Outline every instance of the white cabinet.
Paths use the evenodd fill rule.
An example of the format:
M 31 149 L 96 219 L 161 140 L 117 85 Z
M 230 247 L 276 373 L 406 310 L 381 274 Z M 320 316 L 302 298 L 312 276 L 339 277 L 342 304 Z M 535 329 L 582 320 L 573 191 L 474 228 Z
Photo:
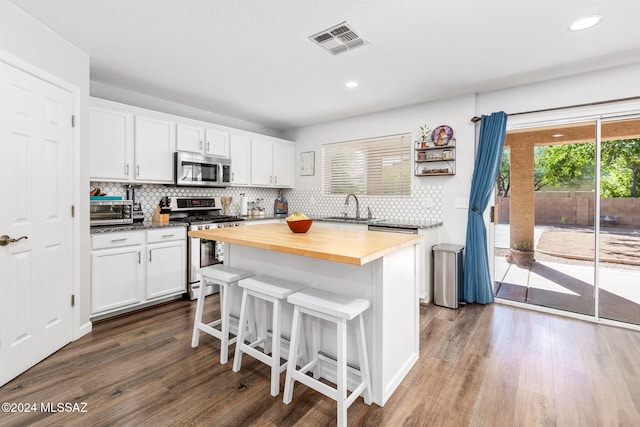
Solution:
M 182 151 L 214 156 L 229 157 L 229 133 L 212 128 L 205 127 L 203 124 L 196 123 L 178 122 L 176 126 L 176 145 L 178 151 Z
M 92 246 L 91 285 L 92 292 L 91 305 L 93 314 L 111 311 L 125 307 L 139 304 L 144 298 L 143 288 L 145 267 L 143 263 L 143 254 L 144 234 L 140 232 L 131 232 L 127 233 L 107 233 L 93 236 Z
M 134 137 L 133 116 L 130 112 L 98 106 L 90 106 L 90 174 L 92 180 L 105 180 L 128 181 L 133 177 L 134 160 L 133 141 Z
M 176 145 L 178 151 L 182 151 L 196 153 L 202 153 L 204 149 L 204 129 L 200 126 L 183 123 L 178 122 L 176 126 Z
M 135 155 L 136 165 L 134 177 L 136 181 L 166 183 L 173 183 L 173 155 L 176 146 L 175 139 L 174 123 L 162 117 L 148 115 L 150 116 L 135 115 Z
M 224 132 L 208 128 L 205 131 L 205 155 L 211 155 L 225 157 L 229 157 L 230 154 L 229 149 L 229 133 Z
M 291 187 L 293 179 L 293 147 L 288 145 L 278 143 L 255 138 L 251 142 L 251 185 L 282 187 Z
M 236 130 L 208 123 L 93 98 L 90 107 L 90 181 L 171 184 L 174 180 L 174 152 L 179 151 L 231 158 L 231 186 L 257 186 L 287 188 L 293 187 L 293 145 L 279 139 Z
M 273 143 L 273 163 L 274 185 L 280 187 L 293 187 L 293 147 L 285 144 Z
M 173 154 L 175 150 L 175 123 L 161 115 L 144 114 L 132 108 L 111 102 L 99 100 L 92 100 L 90 111 L 90 180 L 95 181 L 173 183 Z
M 173 294 L 178 294 L 186 292 L 186 237 L 184 228 L 173 227 L 147 231 L 146 261 L 147 265 L 145 285 L 147 300 Z
M 167 227 L 158 229 L 113 233 L 100 233 L 92 235 L 91 274 L 92 303 L 91 310 L 93 317 L 105 317 L 166 300 L 167 298 L 181 295 L 186 292 L 186 229 L 182 227 Z
M 230 136 L 229 148 L 231 163 L 231 185 L 249 185 L 251 182 L 251 142 L 250 138 L 242 135 L 232 134 Z

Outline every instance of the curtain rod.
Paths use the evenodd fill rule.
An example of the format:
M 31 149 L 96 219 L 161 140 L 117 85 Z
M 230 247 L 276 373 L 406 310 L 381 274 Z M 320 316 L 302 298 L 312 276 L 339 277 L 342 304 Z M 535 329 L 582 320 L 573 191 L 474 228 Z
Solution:
M 630 97 L 611 100 L 580 104 L 558 107 L 536 110 L 521 112 L 507 114 L 507 116 L 512 116 L 528 114 L 561 110 L 566 109 L 582 107 L 593 106 L 612 103 L 636 100 L 640 99 L 640 96 L 633 96 L 635 97 Z M 471 122 L 478 123 L 482 118 L 475 116 L 471 118 Z

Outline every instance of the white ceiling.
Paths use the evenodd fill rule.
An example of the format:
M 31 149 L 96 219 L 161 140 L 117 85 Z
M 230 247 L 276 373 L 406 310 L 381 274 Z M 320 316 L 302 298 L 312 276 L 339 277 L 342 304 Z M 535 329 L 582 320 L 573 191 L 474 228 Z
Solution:
M 433 0 L 43 0 L 11 0 L 20 7 L 91 56 L 91 80 L 279 129 L 296 127 L 468 93 L 481 92 L 620 65 L 640 62 L 640 0 L 540 0 L 536 1 L 474 0 L 437 1 Z M 307 37 L 345 20 L 371 44 L 334 56 L 310 42 Z M 569 32 L 568 27 L 575 19 L 595 14 L 604 16 L 601 25 L 581 32 Z M 351 79 L 361 82 L 357 89 L 346 89 L 343 84 Z

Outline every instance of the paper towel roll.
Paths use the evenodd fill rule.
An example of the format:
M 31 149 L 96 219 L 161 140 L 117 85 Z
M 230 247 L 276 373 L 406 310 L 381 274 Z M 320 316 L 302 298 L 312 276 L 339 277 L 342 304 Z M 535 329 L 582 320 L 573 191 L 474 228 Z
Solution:
M 240 200 L 240 215 L 242 216 L 246 216 L 247 214 L 248 200 L 246 196 L 242 196 Z

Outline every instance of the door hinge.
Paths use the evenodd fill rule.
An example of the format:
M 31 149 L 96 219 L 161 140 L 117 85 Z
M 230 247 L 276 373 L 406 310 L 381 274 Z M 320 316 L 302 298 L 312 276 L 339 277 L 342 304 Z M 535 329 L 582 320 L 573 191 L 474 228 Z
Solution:
M 73 293 L 71 296 L 71 307 L 74 307 L 75 305 L 75 296 Z
M 72 115 L 71 118 L 71 124 L 72 128 L 75 128 L 75 115 Z
M 71 214 L 72 218 L 75 218 L 75 205 L 72 205 L 71 208 Z

